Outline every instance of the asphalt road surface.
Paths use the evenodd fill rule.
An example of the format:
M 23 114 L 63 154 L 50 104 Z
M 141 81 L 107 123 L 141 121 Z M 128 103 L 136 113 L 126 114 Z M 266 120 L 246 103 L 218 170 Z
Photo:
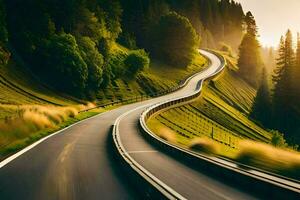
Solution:
M 208 52 L 202 51 L 211 61 L 211 65 L 201 73 L 196 76 L 189 82 L 187 86 L 180 90 L 171 94 L 142 102 L 124 106 L 119 108 L 99 115 L 75 125 L 49 138 L 7 164 L 0 169 L 0 200 L 21 199 L 39 200 L 72 199 L 137 199 L 138 197 L 135 193 L 135 189 L 127 182 L 126 177 L 119 168 L 117 162 L 112 158 L 112 154 L 110 150 L 111 143 L 108 142 L 111 126 L 118 117 L 124 113 L 128 114 L 120 121 L 120 134 L 122 143 L 130 155 L 141 165 L 166 184 L 183 196 L 189 199 L 252 199 L 252 196 L 237 189 L 212 178 L 208 175 L 195 170 L 159 151 L 148 143 L 142 136 L 138 130 L 137 127 L 139 117 L 145 108 L 152 104 L 157 103 L 172 98 L 188 94 L 194 91 L 199 80 L 205 78 L 219 69 L 221 64 L 220 60 L 214 55 Z

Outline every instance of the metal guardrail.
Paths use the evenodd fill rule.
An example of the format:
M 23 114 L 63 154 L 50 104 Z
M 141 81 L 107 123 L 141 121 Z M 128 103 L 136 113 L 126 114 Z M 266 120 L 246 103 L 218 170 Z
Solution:
M 119 124 L 121 119 L 128 113 L 125 113 L 119 117 L 115 122 L 112 129 L 112 135 L 111 142 L 114 144 L 112 148 L 124 169 L 129 175 L 131 181 L 138 184 L 138 189 L 142 190 L 140 192 L 145 194 L 144 197 L 151 199 L 165 199 L 163 198 L 172 199 L 182 199 L 182 200 L 186 199 L 171 188 L 165 184 L 136 162 L 126 151 L 121 141 L 119 133 Z M 174 92 L 186 86 L 189 81 L 196 76 L 202 72 L 199 72 L 183 80 L 180 85 L 163 94 Z M 200 89 L 202 85 L 198 83 L 196 87 Z M 130 112 L 136 109 L 129 111 Z
M 194 152 L 179 146 L 170 143 L 156 135 L 147 127 L 146 122 L 151 116 L 164 109 L 188 103 L 198 97 L 201 93 L 202 85 L 204 80 L 200 80 L 197 89 L 194 94 L 169 100 L 152 106 L 143 112 L 140 118 L 140 127 L 143 134 L 151 143 L 172 154 L 172 155 L 198 167 L 203 169 L 212 171 L 214 174 L 230 181 L 234 181 L 244 186 L 252 189 L 275 199 L 300 199 L 300 185 L 298 181 L 294 181 L 291 179 L 269 173 L 264 173 L 264 171 L 248 166 L 232 162 L 235 165 L 241 166 L 242 168 L 235 167 L 229 164 L 224 164 L 224 162 L 218 161 L 208 156 Z M 219 71 L 207 78 L 208 79 L 214 78 L 217 74 L 223 70 L 226 64 L 226 60 L 220 55 L 213 53 L 219 57 L 222 62 Z M 250 172 L 251 169 L 261 172 L 261 176 Z
M 122 104 L 126 104 L 139 102 L 153 98 L 162 96 L 168 94 L 172 93 L 180 89 L 186 85 L 188 81 L 196 75 L 197 75 L 202 71 L 200 71 L 191 76 L 188 76 L 181 81 L 179 83 L 176 87 L 174 87 L 155 93 L 150 94 L 152 95 L 141 95 L 135 96 L 131 98 L 114 101 L 111 102 L 98 105 L 92 108 L 87 109 L 80 111 L 79 112 L 79 113 L 86 112 L 99 108 L 103 108 L 109 106 L 117 105 Z

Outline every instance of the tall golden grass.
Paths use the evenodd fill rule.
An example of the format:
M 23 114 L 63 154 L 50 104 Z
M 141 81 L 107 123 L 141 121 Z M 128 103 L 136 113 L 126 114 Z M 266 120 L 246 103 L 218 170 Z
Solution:
M 174 143 L 178 142 L 177 141 L 176 137 L 173 131 L 168 128 L 164 127 L 160 127 L 158 132 L 157 135 L 161 138 L 167 141 Z
M 0 147 L 4 145 L 10 141 L 14 141 L 16 139 L 24 138 L 37 131 L 49 128 L 53 128 L 71 118 L 74 118 L 82 110 L 88 109 L 95 106 L 90 103 L 86 105 L 65 106 L 65 107 L 52 106 L 32 105 L 24 105 L 16 107 L 15 113 L 16 111 L 17 115 L 13 118 L 7 119 L 4 121 L 0 122 Z
M 242 163 L 260 168 L 277 173 L 289 175 L 300 178 L 300 153 L 286 148 L 278 148 L 271 145 L 252 141 L 245 140 L 239 143 L 239 152 L 234 159 Z
M 207 138 L 196 138 L 190 141 L 189 148 L 196 151 L 208 154 L 212 154 L 216 155 L 219 154 L 220 151 L 219 144 L 211 139 Z

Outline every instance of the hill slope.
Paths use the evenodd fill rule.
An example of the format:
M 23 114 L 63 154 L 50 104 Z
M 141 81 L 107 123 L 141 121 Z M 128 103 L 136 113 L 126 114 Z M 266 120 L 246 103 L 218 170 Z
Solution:
M 44 136 L 77 121 L 114 107 L 103 108 L 84 113 L 77 114 L 82 109 L 90 108 L 91 105 L 85 106 L 80 104 L 87 104 L 87 100 L 82 100 L 62 93 L 52 89 L 42 83 L 25 67 L 21 66 L 11 59 L 9 63 L 0 67 L 0 158 L 16 151 Z M 149 69 L 138 74 L 136 78 L 121 76 L 111 81 L 107 88 L 103 90 L 99 90 L 96 96 L 95 104 L 102 104 L 135 97 L 142 95 L 147 96 L 151 96 L 158 92 L 174 87 L 183 79 L 188 76 L 203 69 L 206 65 L 206 61 L 201 55 L 197 55 L 192 64 L 185 69 L 173 68 L 157 62 L 153 62 Z M 112 58 L 109 64 L 117 68 L 119 65 L 123 65 L 123 60 L 130 51 L 130 50 L 116 44 L 114 48 Z M 171 68 L 172 73 L 169 72 Z
M 211 138 L 224 146 L 223 155 L 229 154 L 237 148 L 237 143 L 242 139 L 250 139 L 265 142 L 269 142 L 272 136 L 269 132 L 260 127 L 252 121 L 248 117 L 251 106 L 256 93 L 255 89 L 254 89 L 236 75 L 236 68 L 233 58 L 226 56 L 228 61 L 227 69 L 219 76 L 205 85 L 201 97 L 192 103 L 175 108 L 168 109 L 151 118 L 148 122 L 148 124 L 153 131 L 159 134 L 167 128 L 167 129 L 176 135 L 175 141 L 182 145 L 189 146 L 192 140 L 199 137 Z

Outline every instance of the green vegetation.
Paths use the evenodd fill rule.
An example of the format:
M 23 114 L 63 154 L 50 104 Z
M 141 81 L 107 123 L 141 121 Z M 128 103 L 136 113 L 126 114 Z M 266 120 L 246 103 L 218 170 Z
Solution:
M 298 37 L 296 55 L 293 46 L 293 40 L 291 31 L 288 30 L 285 37 L 281 36 L 278 52 L 277 65 L 272 76 L 272 92 L 268 86 L 268 81 L 264 70 L 262 76 L 263 79 L 257 94 L 253 107 L 251 116 L 259 123 L 266 127 L 278 130 L 284 134 L 287 140 L 290 145 L 298 146 L 300 139 L 299 135 L 300 125 L 299 126 L 300 118 L 299 102 L 300 102 L 299 88 L 300 50 L 300 42 Z M 270 92 L 272 97 L 270 99 Z
M 141 50 L 143 51 L 139 50 L 141 51 L 134 51 L 128 55 L 126 59 L 125 60 L 124 64 L 128 67 L 128 71 L 127 74 L 131 75 L 135 75 L 139 72 L 144 70 L 148 68 L 150 63 L 150 58 L 149 60 L 148 56 L 145 51 Z
M 80 111 L 89 107 L 84 106 L 79 106 L 80 103 L 87 103 L 86 102 L 54 91 L 44 86 L 27 70 L 12 63 L 8 65 L 4 66 L 0 69 L 0 74 L 3 80 L 0 84 L 0 89 L 1 93 L 0 97 L 0 159 L 47 135 L 82 119 L 105 111 L 115 107 L 108 107 L 104 109 L 93 110 L 89 112 L 77 114 Z M 206 60 L 202 56 L 198 54 L 190 65 L 185 69 L 174 69 L 172 74 L 168 74 L 170 66 L 154 61 L 150 67 L 137 74 L 136 80 L 125 79 L 121 76 L 108 84 L 107 88 L 96 93 L 99 104 L 108 103 L 112 101 L 128 99 L 143 95 L 148 97 L 158 92 L 168 89 L 177 85 L 185 77 L 201 70 L 206 66 Z M 130 51 L 116 44 L 112 49 L 116 60 L 110 59 L 111 63 L 124 59 L 128 58 L 127 54 L 137 54 L 139 60 L 144 52 Z M 142 63 L 144 66 L 145 62 L 142 56 Z M 130 67 L 130 64 L 123 67 Z
M 1 134 L 0 137 L 0 160 L 11 154 L 16 152 L 38 140 L 52 133 L 84 119 L 88 118 L 112 108 L 100 109 L 95 109 L 95 110 L 78 114 L 77 108 L 71 107 L 57 107 L 35 106 L 24 106 L 25 111 L 20 111 L 20 117 L 9 120 L 0 123 Z
M 123 31 L 121 35 L 123 40 L 123 44 L 133 44 L 132 40 L 135 39 L 137 45 L 147 50 L 149 50 L 153 44 L 152 39 L 153 34 L 160 31 L 154 28 L 159 23 L 161 16 L 167 15 L 170 11 L 174 11 L 178 14 L 189 19 L 190 22 L 202 40 L 201 47 L 215 48 L 219 42 L 224 42 L 231 45 L 235 49 L 237 49 L 243 34 L 243 28 L 244 14 L 241 4 L 234 1 L 226 0 L 164 0 L 145 0 L 141 1 L 133 0 L 120 0 L 123 10 L 122 27 Z M 124 38 L 128 38 L 128 42 L 124 42 Z
M 300 100 L 299 95 L 299 78 L 298 80 L 300 66 L 299 64 L 300 54 L 295 55 L 293 47 L 292 34 L 290 30 L 287 31 L 286 38 L 282 37 L 280 42 L 279 55 L 277 59 L 277 67 L 274 72 L 273 79 L 274 88 L 272 100 L 273 106 L 272 104 L 273 110 L 272 127 L 277 129 L 284 133 L 287 138 L 288 142 L 294 144 L 299 144 L 300 142 L 299 132 L 300 128 L 299 121 L 300 123 L 300 115 L 299 104 Z M 300 41 L 298 41 L 298 47 L 300 47 Z M 297 50 L 298 54 L 299 52 L 298 48 Z
M 176 144 L 195 151 L 212 155 L 225 157 L 239 162 L 245 164 L 276 173 L 294 178 L 299 178 L 300 160 L 300 154 L 292 149 L 288 146 L 282 133 L 263 129 L 249 118 L 254 100 L 257 99 L 255 89 L 238 76 L 235 59 L 229 56 L 228 51 L 225 56 L 228 64 L 227 69 L 220 75 L 209 83 L 205 85 L 201 97 L 194 102 L 160 112 L 150 118 L 147 123 L 151 130 L 162 138 Z
M 101 104 L 142 96 L 150 97 L 157 93 L 176 86 L 180 81 L 190 75 L 203 69 L 206 65 L 206 60 L 195 52 L 198 47 L 212 47 L 221 42 L 225 42 L 235 48 L 241 39 L 244 14 L 240 4 L 230 0 L 194 0 L 190 1 L 176 0 L 147 0 L 143 1 L 131 0 L 101 0 L 97 1 L 77 0 L 46 0 L 42 1 L 34 0 L 0 0 L 0 123 L 5 131 L 1 130 L 1 151 L 5 152 L 8 147 L 23 140 L 29 141 L 23 144 L 29 144 L 30 138 L 45 132 L 49 133 L 81 115 L 56 118 L 49 114 L 40 117 L 41 112 L 35 112 L 32 116 L 39 116 L 42 125 L 29 120 L 28 113 L 23 107 L 46 106 L 56 106 L 56 109 L 72 108 L 90 101 Z M 12 128 L 24 127 L 23 131 Z M 203 45 L 198 43 L 202 37 Z M 10 126 L 4 125 L 3 120 Z M 15 122 L 20 125 L 14 126 Z
M 212 46 L 220 41 L 224 41 L 229 44 L 234 43 L 241 38 L 244 13 L 240 4 L 230 0 L 193 0 L 188 2 L 180 0 L 146 1 L 101 0 L 97 1 L 76 0 L 72 1 L 62 0 L 46 0 L 42 2 L 35 0 L 13 0 L 9 1 L 0 1 L 0 8 L 1 12 L 0 19 L 0 60 L 6 64 L 10 57 L 10 52 L 13 52 L 15 62 L 30 70 L 38 79 L 57 91 L 88 100 L 96 100 L 101 92 L 105 92 L 108 86 L 119 79 L 123 81 L 129 81 L 125 74 L 132 73 L 133 82 L 145 69 L 150 61 L 148 54 L 138 49 L 145 49 L 146 52 L 150 52 L 150 56 L 172 67 L 176 66 L 185 67 L 192 62 L 196 50 L 199 46 L 199 38 L 204 37 L 206 43 L 203 47 Z M 125 53 L 115 52 L 118 41 L 137 52 Z M 222 26 L 219 31 L 212 23 Z
M 260 85 L 252 107 L 250 116 L 254 119 L 261 123 L 266 127 L 270 127 L 270 114 L 272 113 L 271 102 L 271 97 L 269 88 L 268 83 L 267 77 L 266 70 L 267 69 L 263 68 L 262 76 Z
M 188 65 L 192 61 L 195 54 L 196 50 L 200 43 L 199 38 L 191 24 L 187 18 L 179 15 L 175 12 L 171 12 L 166 15 L 162 16 L 159 21 L 157 26 L 155 28 L 156 32 L 155 32 L 152 40 L 153 44 L 151 47 L 151 52 L 155 57 L 160 59 L 171 65 L 174 65 L 178 67 L 184 67 Z

